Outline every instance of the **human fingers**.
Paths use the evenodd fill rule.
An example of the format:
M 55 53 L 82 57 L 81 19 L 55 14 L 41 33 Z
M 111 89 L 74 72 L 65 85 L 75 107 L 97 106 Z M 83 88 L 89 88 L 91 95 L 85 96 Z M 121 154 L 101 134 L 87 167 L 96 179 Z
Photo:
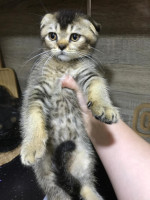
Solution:
M 63 76 L 62 83 L 62 87 L 65 88 L 69 88 L 73 90 L 75 90 L 80 106 L 83 112 L 89 114 L 89 110 L 88 110 L 86 101 L 85 97 L 84 97 L 82 92 L 80 88 L 74 79 L 69 75 L 68 75 L 64 77 Z

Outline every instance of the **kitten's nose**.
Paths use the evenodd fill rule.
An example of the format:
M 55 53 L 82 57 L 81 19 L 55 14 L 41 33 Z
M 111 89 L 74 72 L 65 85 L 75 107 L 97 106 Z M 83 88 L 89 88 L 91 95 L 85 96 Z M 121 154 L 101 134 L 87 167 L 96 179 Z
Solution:
M 66 45 L 64 44 L 60 44 L 59 46 L 60 50 L 64 50 L 66 47 Z

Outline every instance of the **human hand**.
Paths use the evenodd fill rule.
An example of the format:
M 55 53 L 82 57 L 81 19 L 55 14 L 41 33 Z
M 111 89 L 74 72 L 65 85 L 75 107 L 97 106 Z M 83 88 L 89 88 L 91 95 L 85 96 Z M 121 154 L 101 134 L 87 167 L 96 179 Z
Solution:
M 80 88 L 75 81 L 70 75 L 66 75 L 68 76 L 63 77 L 62 82 L 62 87 L 65 88 L 69 88 L 75 91 L 77 96 L 80 107 L 81 107 L 83 119 L 85 124 L 85 128 L 87 132 L 88 136 L 89 136 L 93 143 L 101 145 L 107 145 L 111 143 L 112 141 L 108 130 L 110 126 L 112 126 L 113 125 L 108 125 L 103 123 L 98 120 L 95 119 L 95 117 L 93 117 L 92 112 L 88 109 L 86 100 Z
M 69 75 L 65 76 L 62 80 L 62 87 L 66 87 L 71 89 L 74 90 L 75 90 L 78 100 L 79 104 L 81 108 L 84 121 L 86 125 L 87 126 L 85 126 L 88 132 L 89 132 L 91 122 L 92 121 L 90 120 L 95 118 L 93 117 L 91 112 L 88 108 L 87 106 L 85 97 L 84 97 L 82 92 L 77 84 L 73 78 Z

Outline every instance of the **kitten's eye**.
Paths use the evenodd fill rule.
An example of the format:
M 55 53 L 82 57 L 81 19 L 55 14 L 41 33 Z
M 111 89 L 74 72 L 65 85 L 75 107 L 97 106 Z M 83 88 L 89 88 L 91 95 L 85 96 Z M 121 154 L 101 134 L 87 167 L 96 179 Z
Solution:
M 49 37 L 52 41 L 57 40 L 57 34 L 53 32 L 50 32 L 48 35 Z
M 80 36 L 79 34 L 75 33 L 73 33 L 72 35 L 71 33 L 70 40 L 75 42 L 79 40 Z

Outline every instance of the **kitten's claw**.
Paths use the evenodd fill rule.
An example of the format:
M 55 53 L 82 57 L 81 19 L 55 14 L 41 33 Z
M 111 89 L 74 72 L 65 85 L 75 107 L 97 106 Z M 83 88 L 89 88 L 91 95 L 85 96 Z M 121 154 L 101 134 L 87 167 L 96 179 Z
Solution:
M 90 109 L 90 108 L 92 105 L 92 101 L 89 101 L 87 104 L 88 109 Z
M 35 146 L 32 144 L 28 145 L 30 144 L 26 145 L 24 145 L 22 146 L 20 156 L 21 154 L 21 160 L 24 165 L 34 165 L 36 161 L 38 161 L 44 154 L 46 149 L 44 144 L 36 144 Z
M 117 121 L 118 121 L 120 117 L 119 118 L 119 113 L 117 109 L 118 108 L 113 107 L 107 108 L 107 106 L 104 110 L 104 112 L 100 115 L 95 115 L 95 118 L 107 124 L 110 124 L 117 123 Z
M 105 119 L 104 112 L 101 112 L 103 113 L 99 116 L 95 115 L 95 118 L 98 120 L 103 121 L 104 117 Z
M 101 121 L 102 122 L 107 123 L 105 124 L 110 124 L 117 123 L 117 122 L 119 119 L 120 118 L 118 110 L 116 107 L 114 107 L 111 105 L 107 107 L 106 106 L 102 106 L 101 104 L 96 105 L 95 103 L 93 104 L 92 102 L 91 106 L 92 105 L 90 109 L 91 109 L 92 112 L 96 119 Z
M 105 124 L 110 124 L 117 123 L 118 119 L 116 115 L 114 115 L 116 116 L 112 115 L 111 119 L 108 118 L 103 115 L 101 116 L 95 116 L 96 119 L 101 121 L 102 122 L 107 123 Z

